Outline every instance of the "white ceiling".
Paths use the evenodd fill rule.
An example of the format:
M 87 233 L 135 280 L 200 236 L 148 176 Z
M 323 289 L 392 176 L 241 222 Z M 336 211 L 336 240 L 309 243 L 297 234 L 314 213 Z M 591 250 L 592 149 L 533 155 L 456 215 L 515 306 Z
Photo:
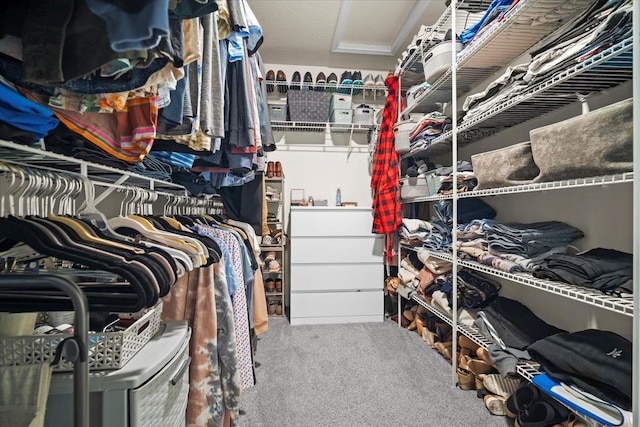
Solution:
M 263 29 L 264 43 L 259 50 L 265 63 L 319 66 L 325 67 L 382 70 L 393 70 L 399 57 L 422 25 L 433 25 L 445 9 L 445 0 L 247 0 Z

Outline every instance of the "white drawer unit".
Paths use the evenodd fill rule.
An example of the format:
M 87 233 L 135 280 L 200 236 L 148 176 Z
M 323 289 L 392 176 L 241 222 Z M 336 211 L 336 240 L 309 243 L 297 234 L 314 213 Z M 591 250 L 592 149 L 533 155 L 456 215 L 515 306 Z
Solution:
M 291 273 L 290 320 L 292 325 L 364 322 L 378 322 L 384 319 L 383 294 L 384 275 L 383 264 L 383 237 L 371 233 L 372 217 L 370 208 L 330 207 L 291 207 L 290 264 Z
M 183 427 L 186 423 L 186 411 L 189 387 L 189 346 L 190 330 L 185 322 L 168 322 L 162 324 L 158 333 L 121 369 L 110 371 L 96 371 L 90 373 L 90 427 Z M 69 373 L 55 373 L 52 379 L 46 410 L 45 427 L 73 426 L 73 376 Z

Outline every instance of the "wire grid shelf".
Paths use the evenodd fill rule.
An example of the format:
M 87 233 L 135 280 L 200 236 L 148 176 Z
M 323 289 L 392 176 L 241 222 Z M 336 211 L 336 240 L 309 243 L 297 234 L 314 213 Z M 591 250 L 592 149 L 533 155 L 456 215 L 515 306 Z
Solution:
M 470 191 L 458 193 L 458 198 L 476 197 L 543 191 L 580 188 L 604 185 L 633 183 L 633 172 L 626 173 L 595 177 L 581 178 L 566 180 L 522 185 Z M 429 202 L 452 199 L 452 195 L 435 194 L 430 196 L 418 197 L 410 199 L 402 199 L 402 203 L 412 203 Z
M 90 333 L 88 338 L 89 370 L 105 370 L 122 368 L 159 330 L 162 307 L 162 302 L 152 308 L 124 331 L 114 332 Z M 19 365 L 28 365 L 52 362 L 55 356 L 57 347 L 67 335 L 37 335 L 13 337 L 0 337 L 0 366 Z M 53 371 L 73 371 L 73 363 L 68 361 L 63 357 L 58 365 L 53 367 Z
M 272 121 L 271 126 L 274 131 L 289 132 L 323 132 L 328 129 L 332 132 L 343 132 L 366 133 L 377 128 L 378 125 L 369 124 L 347 123 L 323 122 L 284 121 Z
M 565 283 L 536 278 L 528 273 L 517 273 L 519 274 L 508 273 L 492 267 L 474 261 L 458 259 L 458 265 L 465 267 L 496 277 L 506 279 L 519 284 L 531 287 L 581 302 L 593 306 L 627 316 L 633 316 L 633 298 L 605 294 L 592 289 L 577 286 Z M 446 261 L 453 262 L 453 256 L 449 254 L 432 251 L 429 250 L 429 255 Z M 411 250 L 417 251 L 421 248 L 410 247 L 405 245 L 401 245 L 403 248 Z
M 339 93 L 352 96 L 352 102 L 366 102 L 380 104 L 386 102 L 387 89 L 385 84 L 363 85 L 320 83 L 306 82 L 301 83 L 297 82 L 295 84 L 290 81 L 283 81 L 265 80 L 266 84 L 274 86 L 274 92 L 266 94 L 269 100 L 283 96 L 287 94 L 278 92 L 278 86 L 287 85 L 288 90 L 307 90 L 334 93 Z M 387 76 L 382 76 L 383 80 Z
M 487 27 L 477 40 L 473 40 L 458 54 L 456 68 L 457 66 L 458 89 L 459 93 L 468 92 L 475 85 L 510 63 L 524 52 L 557 28 L 569 18 L 553 20 L 543 23 L 535 21 L 539 17 L 552 13 L 557 9 L 557 5 L 552 2 L 537 0 L 521 0 L 510 10 L 500 22 Z M 416 110 L 428 112 L 432 110 L 435 102 L 440 102 L 451 99 L 451 82 L 453 69 L 449 68 L 443 75 L 432 84 L 412 106 L 406 108 L 401 114 L 406 114 Z M 590 2 L 583 0 L 583 4 L 579 5 L 571 13 L 576 14 L 584 8 L 589 6 Z
M 94 181 L 108 183 L 126 184 L 147 189 L 176 193 L 186 195 L 185 187 L 180 185 L 156 179 L 135 173 L 74 158 L 32 147 L 14 143 L 9 141 L 0 140 L 0 160 L 22 166 L 33 167 L 61 172 L 69 172 L 83 175 Z

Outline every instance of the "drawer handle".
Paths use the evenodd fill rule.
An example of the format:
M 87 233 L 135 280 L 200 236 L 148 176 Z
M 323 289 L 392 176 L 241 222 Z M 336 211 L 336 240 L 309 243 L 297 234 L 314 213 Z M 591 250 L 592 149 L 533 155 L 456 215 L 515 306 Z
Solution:
M 188 358 L 184 360 L 182 365 L 179 370 L 174 377 L 170 380 L 170 385 L 174 386 L 179 382 L 182 377 L 185 370 L 189 365 L 192 357 L 188 357 Z

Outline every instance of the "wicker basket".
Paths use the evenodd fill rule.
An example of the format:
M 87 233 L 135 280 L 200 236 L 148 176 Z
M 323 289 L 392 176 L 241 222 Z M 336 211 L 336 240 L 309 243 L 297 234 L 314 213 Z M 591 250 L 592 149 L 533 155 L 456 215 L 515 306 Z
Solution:
M 89 370 L 97 370 L 120 369 L 159 331 L 162 303 L 159 302 L 126 330 L 117 332 L 89 333 Z M 29 335 L 31 336 L 8 337 L 0 337 L 0 366 L 32 364 L 38 364 L 52 361 L 55 356 L 57 346 L 68 335 Z M 54 371 L 73 371 L 73 363 L 66 361 L 63 357 L 60 363 L 54 367 Z

